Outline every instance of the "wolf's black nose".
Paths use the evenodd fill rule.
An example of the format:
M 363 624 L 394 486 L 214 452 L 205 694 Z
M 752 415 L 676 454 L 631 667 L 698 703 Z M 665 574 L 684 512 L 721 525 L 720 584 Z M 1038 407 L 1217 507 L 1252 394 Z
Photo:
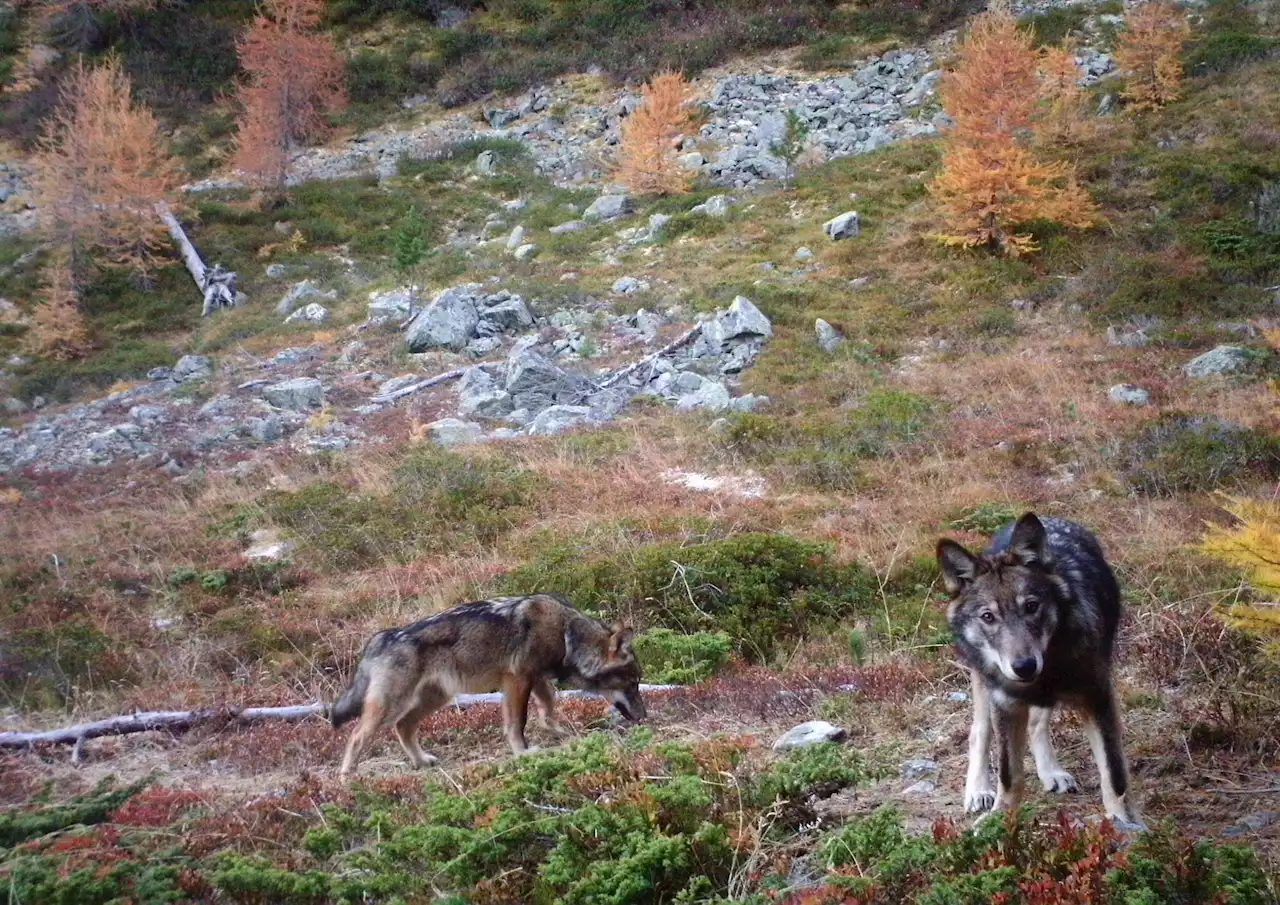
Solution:
M 1036 660 L 1033 658 L 1028 658 L 1017 661 L 1011 665 L 1015 674 L 1021 679 L 1025 681 L 1034 678 L 1038 671 Z

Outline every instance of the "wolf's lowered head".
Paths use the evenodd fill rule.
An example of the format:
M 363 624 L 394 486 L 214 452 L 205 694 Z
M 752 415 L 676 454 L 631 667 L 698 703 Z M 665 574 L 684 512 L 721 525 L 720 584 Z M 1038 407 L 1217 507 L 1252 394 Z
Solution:
M 579 669 L 579 675 L 585 688 L 602 696 L 629 722 L 642 722 L 647 716 L 645 705 L 639 690 L 642 678 L 640 666 L 633 647 L 635 634 L 633 628 L 614 625 L 610 630 L 603 657 L 597 663 L 584 662 Z
M 938 542 L 937 555 L 947 592 L 952 597 L 947 617 L 955 637 L 973 663 L 980 665 L 983 672 L 1014 688 L 1035 684 L 1045 666 L 1045 653 L 1061 621 L 1064 607 L 1070 603 L 1070 592 L 1062 578 L 1055 573 L 1044 526 L 1034 513 L 1026 513 L 1015 523 L 1007 545 L 1001 552 L 975 554 L 948 538 Z

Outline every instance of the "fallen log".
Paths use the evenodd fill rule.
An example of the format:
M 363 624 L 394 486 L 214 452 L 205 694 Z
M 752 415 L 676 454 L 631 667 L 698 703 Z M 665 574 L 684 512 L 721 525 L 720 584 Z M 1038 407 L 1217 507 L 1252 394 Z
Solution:
M 0 748 L 28 748 L 40 745 L 76 745 L 79 752 L 85 741 L 96 738 L 167 730 L 176 732 L 188 730 L 201 723 L 223 721 L 233 725 L 244 725 L 273 720 L 290 722 L 303 720 L 314 716 L 327 717 L 329 707 L 328 703 L 316 703 L 276 707 L 235 708 L 227 707 L 185 711 L 155 711 L 121 715 L 47 731 L 25 732 L 9 731 L 0 733 Z M 502 696 L 499 692 L 458 695 L 451 705 L 461 709 L 478 704 L 500 703 Z M 653 693 L 674 690 L 683 686 L 671 685 L 640 685 L 641 693 Z M 592 693 L 576 689 L 558 691 L 559 697 L 596 696 Z
M 370 402 L 381 404 L 393 401 L 447 381 L 462 377 L 469 369 L 464 367 L 452 370 L 414 383 L 391 392 L 372 397 Z
M 236 273 L 224 270 L 221 266 L 216 264 L 211 268 L 206 266 L 177 219 L 173 214 L 166 203 L 162 201 L 155 206 L 156 212 L 167 228 L 174 243 L 178 246 L 187 269 L 203 296 L 202 318 L 220 307 L 232 307 L 237 304 Z
M 660 358 L 677 350 L 688 343 L 699 334 L 702 328 L 702 324 L 697 324 L 678 338 L 657 351 L 616 372 L 597 385 L 597 389 L 605 389 L 624 380 L 647 364 L 651 364 Z

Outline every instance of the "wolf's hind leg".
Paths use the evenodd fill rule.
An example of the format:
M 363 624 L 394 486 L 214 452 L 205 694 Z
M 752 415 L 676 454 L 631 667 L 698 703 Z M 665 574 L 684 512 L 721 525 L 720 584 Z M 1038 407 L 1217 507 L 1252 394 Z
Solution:
M 387 714 L 385 702 L 379 698 L 371 695 L 365 701 L 361 716 L 348 741 L 340 771 L 340 777 L 346 779 L 354 773 L 360 758 L 368 747 L 374 736 L 382 726 Z
M 1032 707 L 1030 713 L 1030 745 L 1039 777 L 1046 792 L 1058 793 L 1077 792 L 1080 788 L 1073 776 L 1062 767 L 1056 755 L 1049 732 L 1050 724 L 1053 712 L 1052 708 Z
M 435 685 L 429 685 L 420 692 L 417 701 L 412 708 L 397 720 L 394 729 L 402 747 L 415 767 L 422 768 L 437 762 L 437 758 L 421 749 L 417 736 L 417 728 L 422 721 L 448 703 L 450 697 Z
M 1124 829 L 1145 829 L 1145 825 L 1128 800 L 1129 787 L 1127 765 L 1123 750 L 1122 733 L 1117 701 L 1113 690 L 1109 688 L 1099 694 L 1086 716 L 1085 728 L 1099 772 L 1105 813 Z

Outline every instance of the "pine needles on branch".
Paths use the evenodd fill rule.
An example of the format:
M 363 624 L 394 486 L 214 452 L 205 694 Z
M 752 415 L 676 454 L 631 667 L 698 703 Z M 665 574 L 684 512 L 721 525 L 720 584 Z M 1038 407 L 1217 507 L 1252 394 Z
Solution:
M 1218 560 L 1245 571 L 1247 579 L 1255 590 L 1272 599 L 1252 604 L 1233 604 L 1224 613 L 1226 621 L 1236 627 L 1270 637 L 1275 649 L 1280 653 L 1280 501 L 1224 496 L 1224 507 L 1240 521 L 1233 527 L 1210 526 L 1200 546 L 1201 551 Z
M 675 158 L 675 144 L 680 136 L 692 127 L 693 120 L 691 87 L 681 74 L 666 72 L 656 76 L 642 89 L 643 103 L 623 124 L 616 179 L 634 191 L 643 194 L 679 194 L 689 191 L 693 177 Z

